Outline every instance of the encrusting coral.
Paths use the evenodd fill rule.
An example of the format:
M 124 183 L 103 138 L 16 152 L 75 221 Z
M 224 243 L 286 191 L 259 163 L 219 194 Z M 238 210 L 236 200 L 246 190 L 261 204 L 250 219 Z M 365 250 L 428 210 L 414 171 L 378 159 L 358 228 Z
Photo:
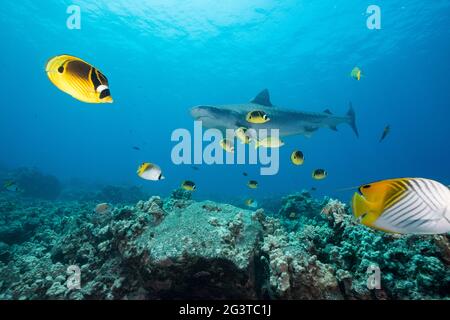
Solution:
M 375 231 L 355 223 L 347 206 L 334 199 L 315 200 L 306 191 L 285 198 L 278 214 L 270 214 L 261 209 L 251 211 L 211 201 L 198 202 L 191 199 L 191 194 L 178 189 L 167 200 L 154 196 L 133 206 L 117 206 L 103 214 L 96 214 L 94 209 L 98 203 L 91 201 L 46 201 L 16 198 L 7 194 L 0 194 L 0 299 L 176 299 L 181 298 L 204 299 L 425 299 L 450 299 L 450 245 L 448 236 L 398 236 Z M 81 273 L 80 289 L 67 288 L 68 266 L 77 266 Z M 373 266 L 380 269 L 380 289 L 370 289 L 367 285 Z

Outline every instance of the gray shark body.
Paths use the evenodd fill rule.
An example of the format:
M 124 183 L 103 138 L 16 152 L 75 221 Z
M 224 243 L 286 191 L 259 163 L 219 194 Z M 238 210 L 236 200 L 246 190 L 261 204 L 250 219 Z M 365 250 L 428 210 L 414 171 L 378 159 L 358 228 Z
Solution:
M 348 113 L 344 116 L 335 116 L 329 110 L 319 113 L 309 112 L 305 112 L 277 107 L 271 104 L 268 90 L 264 90 L 259 94 L 250 103 L 227 105 L 210 105 L 198 106 L 191 109 L 191 114 L 195 120 L 202 121 L 204 126 L 208 128 L 216 128 L 222 131 L 229 129 L 235 130 L 240 127 L 255 129 L 278 129 L 281 137 L 285 136 L 302 135 L 309 137 L 316 131 L 321 128 L 329 128 L 336 131 L 338 125 L 345 123 L 351 126 L 358 137 L 358 132 L 355 120 L 355 113 L 351 104 Z M 246 119 L 247 114 L 252 111 L 262 111 L 266 113 L 271 120 L 263 124 L 256 124 L 247 122 Z

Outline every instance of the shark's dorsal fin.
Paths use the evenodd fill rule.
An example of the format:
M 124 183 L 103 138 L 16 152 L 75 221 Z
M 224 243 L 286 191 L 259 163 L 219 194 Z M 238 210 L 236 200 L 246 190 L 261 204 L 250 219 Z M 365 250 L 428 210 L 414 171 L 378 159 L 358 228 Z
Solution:
M 328 109 L 324 110 L 323 112 L 327 114 L 332 115 L 332 112 Z
M 269 106 L 269 107 L 273 106 L 270 100 L 270 95 L 268 90 L 266 89 L 265 89 L 257 95 L 251 102 L 252 103 L 253 103 L 265 106 Z

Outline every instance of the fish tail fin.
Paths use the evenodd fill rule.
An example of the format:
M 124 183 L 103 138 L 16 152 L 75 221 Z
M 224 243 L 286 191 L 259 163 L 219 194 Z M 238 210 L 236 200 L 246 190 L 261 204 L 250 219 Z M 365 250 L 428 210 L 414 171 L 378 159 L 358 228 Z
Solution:
M 347 113 L 348 121 L 349 124 L 355 133 L 357 137 L 359 137 L 359 133 L 356 124 L 356 115 L 351 102 L 349 104 L 349 109 Z

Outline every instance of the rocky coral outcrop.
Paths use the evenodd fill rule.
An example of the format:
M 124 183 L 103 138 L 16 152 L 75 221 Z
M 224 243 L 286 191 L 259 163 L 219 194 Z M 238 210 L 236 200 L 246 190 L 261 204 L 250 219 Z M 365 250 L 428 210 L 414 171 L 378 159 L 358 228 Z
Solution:
M 252 212 L 229 205 L 210 201 L 196 202 L 183 190 L 177 190 L 167 200 L 155 196 L 146 201 L 139 201 L 133 206 L 112 207 L 106 214 L 94 213 L 96 202 L 39 201 L 19 200 L 3 195 L 0 204 L 0 277 L 0 299 L 224 299 L 398 299 L 449 298 L 450 287 L 449 236 L 397 236 L 371 230 L 358 224 L 352 219 L 348 207 L 336 200 L 331 199 L 315 200 L 304 192 L 287 197 L 278 216 L 268 216 L 262 208 Z M 66 287 L 70 276 L 67 272 L 70 266 L 79 268 L 81 277 L 80 289 Z M 381 289 L 369 289 L 367 283 L 373 267 L 380 268 Z
M 11 179 L 17 183 L 19 187 L 23 190 L 23 196 L 50 200 L 57 199 L 60 194 L 62 190 L 62 186 L 59 180 L 55 176 L 42 173 L 38 169 L 34 168 L 22 168 L 12 172 Z

